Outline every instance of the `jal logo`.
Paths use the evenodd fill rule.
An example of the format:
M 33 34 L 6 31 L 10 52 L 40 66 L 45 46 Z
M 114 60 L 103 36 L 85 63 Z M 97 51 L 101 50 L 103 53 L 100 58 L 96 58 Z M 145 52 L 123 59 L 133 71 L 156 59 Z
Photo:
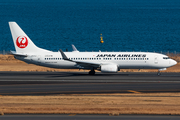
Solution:
M 16 45 L 20 48 L 24 48 L 27 47 L 28 43 L 28 39 L 24 36 L 19 36 L 16 41 Z

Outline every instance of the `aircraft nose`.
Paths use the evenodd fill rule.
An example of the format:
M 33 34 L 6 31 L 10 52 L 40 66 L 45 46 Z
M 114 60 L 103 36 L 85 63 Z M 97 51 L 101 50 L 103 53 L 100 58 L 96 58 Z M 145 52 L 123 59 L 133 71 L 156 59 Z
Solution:
M 170 62 L 172 66 L 176 65 L 178 63 L 176 61 L 171 59 L 171 62 Z

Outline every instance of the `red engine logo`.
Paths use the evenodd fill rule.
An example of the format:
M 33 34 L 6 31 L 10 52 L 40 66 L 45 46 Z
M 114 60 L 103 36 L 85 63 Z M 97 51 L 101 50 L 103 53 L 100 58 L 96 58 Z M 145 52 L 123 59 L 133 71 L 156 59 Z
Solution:
M 28 41 L 26 37 L 24 36 L 19 36 L 16 41 L 16 45 L 20 48 L 24 48 L 27 47 L 28 43 Z

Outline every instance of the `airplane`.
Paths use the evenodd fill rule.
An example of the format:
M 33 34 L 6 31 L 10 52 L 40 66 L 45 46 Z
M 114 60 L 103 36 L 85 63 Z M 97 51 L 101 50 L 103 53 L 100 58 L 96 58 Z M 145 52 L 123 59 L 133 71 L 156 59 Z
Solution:
M 37 47 L 21 28 L 19 26 L 16 22 L 9 22 L 9 25 L 13 40 L 15 48 L 16 51 L 11 51 L 15 58 L 19 60 L 23 61 L 29 64 L 33 64 L 47 67 L 63 69 L 81 69 L 90 70 L 88 74 L 93 75 L 95 74 L 95 70 L 101 71 L 103 73 L 116 73 L 122 69 L 158 69 L 158 75 L 160 75 L 160 71 L 165 70 L 168 68 L 177 64 L 178 63 L 174 60 L 165 55 L 159 53 L 145 52 L 100 52 L 102 51 L 96 52 L 79 52 L 74 45 L 72 45 L 73 51 L 71 52 L 64 52 L 60 49 L 58 52 L 54 52 L 44 49 Z

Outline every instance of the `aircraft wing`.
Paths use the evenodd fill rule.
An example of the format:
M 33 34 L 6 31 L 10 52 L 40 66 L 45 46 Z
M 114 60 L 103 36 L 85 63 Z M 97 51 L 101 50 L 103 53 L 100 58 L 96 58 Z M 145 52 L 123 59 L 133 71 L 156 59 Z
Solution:
M 100 63 L 88 62 L 78 61 L 70 60 L 64 53 L 60 48 L 60 52 L 64 60 L 65 60 L 77 63 L 79 66 L 79 67 L 90 66 L 97 68 L 100 67 L 101 64 Z

